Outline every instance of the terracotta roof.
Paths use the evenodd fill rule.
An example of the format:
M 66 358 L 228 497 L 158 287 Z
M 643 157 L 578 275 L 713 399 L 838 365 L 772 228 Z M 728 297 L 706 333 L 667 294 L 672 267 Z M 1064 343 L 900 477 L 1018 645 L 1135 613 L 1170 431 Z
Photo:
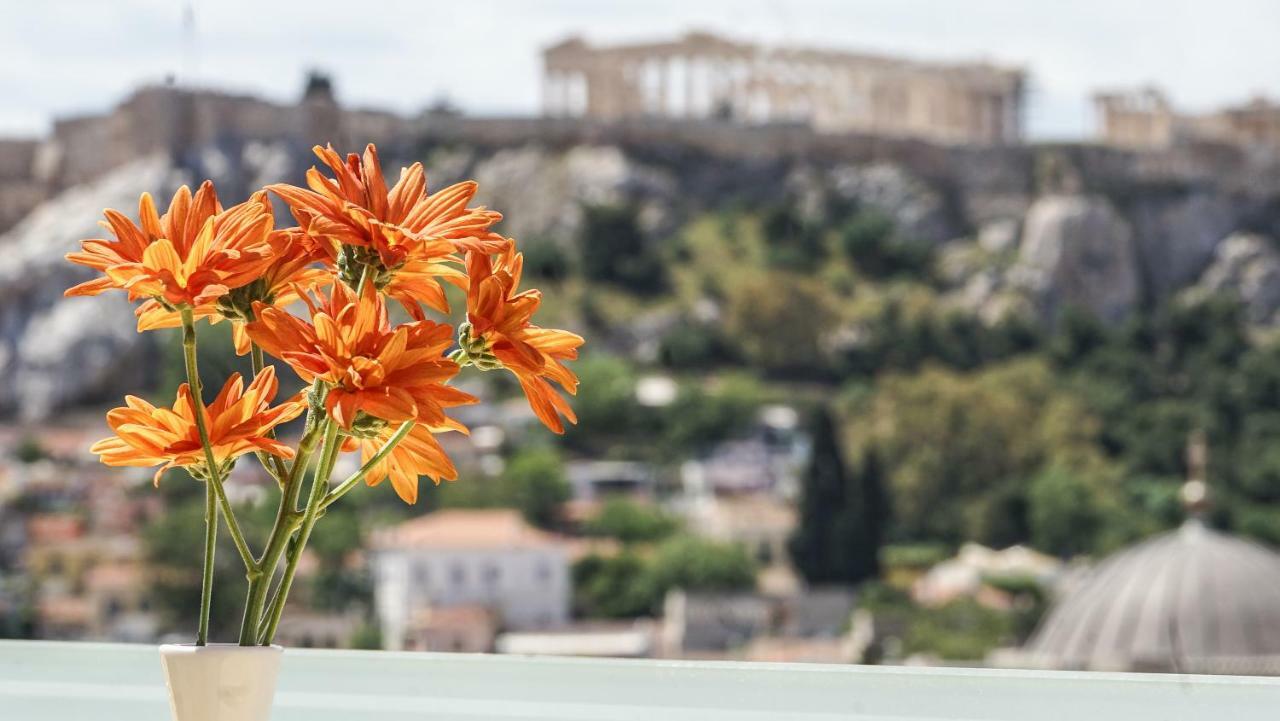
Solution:
M 89 622 L 93 614 L 92 606 L 87 598 L 80 597 L 63 596 L 43 599 L 37 603 L 37 614 L 41 622 L 46 624 L 83 625 Z
M 809 638 L 763 637 L 752 641 L 745 650 L 743 656 L 747 661 L 790 663 L 849 663 L 851 660 L 847 642 L 842 638 Z
M 462 605 L 456 606 L 422 608 L 413 614 L 410 624 L 414 630 L 431 630 L 435 629 L 454 630 L 469 627 L 491 628 L 495 623 L 494 615 L 491 610 L 479 605 Z
M 27 519 L 26 529 L 29 542 L 33 544 L 41 544 L 62 542 L 79 538 L 84 535 L 84 524 L 81 518 L 73 514 L 55 513 L 33 515 Z
M 558 537 L 529 525 L 516 509 L 460 509 L 439 511 L 373 533 L 373 546 L 380 549 L 413 548 L 486 549 L 503 548 L 520 548 L 557 545 L 563 542 Z
M 134 563 L 109 562 L 95 565 L 88 570 L 85 582 L 87 589 L 94 591 L 123 590 L 135 587 L 143 582 L 143 572 L 140 564 Z

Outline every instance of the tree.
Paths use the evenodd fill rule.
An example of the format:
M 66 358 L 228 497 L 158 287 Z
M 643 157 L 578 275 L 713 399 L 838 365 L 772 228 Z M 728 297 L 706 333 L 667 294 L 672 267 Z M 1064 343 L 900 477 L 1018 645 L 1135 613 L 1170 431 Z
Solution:
M 1028 488 L 1028 501 L 1032 543 L 1037 549 L 1065 557 L 1101 550 L 1104 546 L 1104 537 L 1116 508 L 1114 496 L 1108 487 L 1082 475 L 1055 467 L 1045 470 L 1032 479 Z
M 678 588 L 695 591 L 729 591 L 754 588 L 757 569 L 756 563 L 742 546 L 734 544 L 721 543 L 692 536 L 675 536 L 661 543 L 655 551 L 648 574 L 656 605 L 670 590 Z
M 583 207 L 583 220 L 578 239 L 584 271 L 589 280 L 614 284 L 635 293 L 648 295 L 662 291 L 666 286 L 666 269 L 656 248 L 644 235 L 638 226 L 636 209 L 630 206 L 597 205 Z
M 665 447 L 687 451 L 694 450 L 741 435 L 756 420 L 759 409 L 764 401 L 764 391 L 756 379 L 740 374 L 722 376 L 712 388 L 700 383 L 687 383 L 682 386 L 674 402 L 662 411 L 661 426 Z
M 551 446 L 540 446 L 525 450 L 515 455 L 508 464 L 504 472 L 501 485 L 505 487 L 504 494 L 530 523 L 544 528 L 553 526 L 558 520 L 560 506 L 571 497 L 571 490 L 565 475 L 563 462 L 558 452 Z
M 801 271 L 810 271 L 826 257 L 827 251 L 821 227 L 813 223 L 807 222 L 790 205 L 780 205 L 767 211 L 762 220 L 762 229 L 767 242 L 770 265 Z
M 819 279 L 787 272 L 776 271 L 755 274 L 731 288 L 727 312 L 726 327 L 733 338 L 737 339 L 748 360 L 755 365 L 775 374 L 808 376 L 823 375 L 830 365 L 824 339 L 835 328 L 838 317 L 832 295 Z
M 893 220 L 883 213 L 875 210 L 863 210 L 852 217 L 842 229 L 840 239 L 845 252 L 862 274 L 877 279 L 883 279 L 899 276 L 926 278 L 932 261 L 931 248 L 925 243 L 899 237 L 895 234 Z
M 1100 424 L 1078 394 L 1060 385 L 1054 372 L 1042 358 L 1024 358 L 964 374 L 931 366 L 912 375 L 889 375 L 878 380 L 875 392 L 850 411 L 877 421 L 865 429 L 863 442 L 876 444 L 885 465 L 893 515 L 889 536 L 896 541 L 980 542 L 994 545 L 1026 541 L 1026 481 L 1053 463 L 1076 473 L 1114 480 L 1118 471 L 1099 442 Z M 946 513 L 938 512 L 938 503 L 946 502 Z
M 853 584 L 877 576 L 879 572 L 878 553 L 882 538 L 887 508 L 883 491 L 882 466 L 878 453 L 872 448 L 865 452 L 857 473 L 849 474 L 845 465 L 836 428 L 829 410 L 824 407 L 815 412 L 811 425 L 813 450 L 803 481 L 799 524 L 790 544 L 792 560 L 802 575 L 812 584 Z
M 308 603 L 317 609 L 343 611 L 358 605 L 367 608 L 372 607 L 372 583 L 367 573 L 347 568 L 346 559 L 351 550 L 361 548 L 362 532 L 359 514 L 353 506 L 338 504 L 326 511 L 324 524 L 318 525 L 310 540 L 310 546 L 319 561 L 317 570 L 306 587 Z
M 645 615 L 651 612 L 656 601 L 647 573 L 648 567 L 644 559 L 634 552 L 624 551 L 614 556 L 589 555 L 577 562 L 572 569 L 575 613 L 580 616 L 591 618 L 632 618 Z
M 571 497 L 571 491 L 564 473 L 563 462 L 558 451 L 551 446 L 534 446 L 518 452 L 510 459 L 501 475 L 494 479 L 442 484 L 430 489 L 428 500 L 442 507 L 467 508 L 517 508 L 530 523 L 544 528 L 554 526 L 558 520 L 560 506 Z
M 669 536 L 678 529 L 679 525 L 675 518 L 656 507 L 642 504 L 623 498 L 617 498 L 607 501 L 596 516 L 588 521 L 585 529 L 588 534 L 615 538 L 624 543 L 650 542 L 660 540 Z

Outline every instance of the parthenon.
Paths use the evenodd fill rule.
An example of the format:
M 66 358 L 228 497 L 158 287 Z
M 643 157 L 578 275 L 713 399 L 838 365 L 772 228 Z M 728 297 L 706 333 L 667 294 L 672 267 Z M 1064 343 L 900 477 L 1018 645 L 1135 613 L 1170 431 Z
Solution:
M 1021 141 L 1024 72 L 987 63 L 934 63 L 849 52 L 791 47 L 773 47 L 734 41 L 706 33 L 690 33 L 671 41 L 603 47 L 592 46 L 578 37 L 566 40 L 544 50 L 543 105 L 546 116 L 578 117 L 610 121 L 646 118 L 677 119 L 719 119 L 751 124 L 803 123 L 820 132 L 849 132 L 924 139 L 944 143 L 1003 144 Z

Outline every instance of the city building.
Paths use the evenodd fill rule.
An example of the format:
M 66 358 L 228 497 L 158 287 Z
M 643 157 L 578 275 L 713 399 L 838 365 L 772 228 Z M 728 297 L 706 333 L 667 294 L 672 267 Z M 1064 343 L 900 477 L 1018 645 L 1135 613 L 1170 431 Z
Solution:
M 1191 435 L 1187 451 L 1188 480 L 1180 493 L 1188 516 L 1180 528 L 1148 539 L 1108 557 L 1060 597 L 1022 649 L 996 655 L 995 664 L 1059 669 L 1249 675 L 1280 675 L 1280 555 L 1262 545 L 1208 528 L 1203 518 L 1211 503 L 1206 482 L 1207 442 L 1202 431 Z
M 495 615 L 488 607 L 476 605 L 461 605 L 461 606 L 421 608 L 411 615 L 404 645 L 405 650 L 440 652 L 485 653 L 493 652 L 497 626 Z
M 821 132 L 850 132 L 924 139 L 944 143 L 1001 144 L 1021 141 L 1025 78 L 1023 71 L 982 62 L 960 63 L 927 62 L 828 49 L 766 46 L 695 31 L 673 40 L 597 47 L 575 36 L 544 50 L 543 106 L 545 115 L 612 121 L 632 119 L 719 119 L 745 123 L 795 123 L 808 125 Z
M 414 616 L 424 609 L 478 606 L 493 612 L 498 628 L 516 630 L 550 629 L 568 622 L 571 598 L 568 546 L 561 538 L 528 525 L 518 511 L 507 509 L 438 511 L 373 534 L 371 559 L 375 586 L 375 606 L 383 634 L 385 648 L 403 649 Z
M 699 592 L 671 591 L 663 601 L 662 652 L 671 657 L 696 658 L 747 658 L 753 653 L 786 655 L 788 647 L 799 657 L 813 652 L 812 658 L 832 659 L 845 652 L 856 601 L 856 595 L 848 588 L 828 587 L 781 595 L 750 592 Z M 855 657 L 840 658 L 851 662 Z
M 1179 529 L 1148 540 L 1108 558 L 1058 602 L 1012 664 L 1061 669 L 1262 675 L 1280 675 L 1280 555 L 1256 544 L 1212 530 L 1196 519 L 1190 519 Z
M 567 463 L 565 470 L 575 500 L 592 502 L 599 501 L 611 496 L 620 496 L 642 499 L 652 498 L 656 479 L 653 469 L 649 464 L 641 462 L 596 460 L 575 460 Z
M 959 598 L 973 598 L 984 605 L 1001 608 L 1008 607 L 1007 595 L 990 585 L 990 581 L 1004 579 L 1033 582 L 1042 587 L 1049 588 L 1062 573 L 1063 565 L 1059 560 L 1021 545 L 995 550 L 973 542 L 963 545 L 955 557 L 938 563 L 914 581 L 911 587 L 911 595 L 914 602 L 922 606 L 934 608 L 944 606 Z

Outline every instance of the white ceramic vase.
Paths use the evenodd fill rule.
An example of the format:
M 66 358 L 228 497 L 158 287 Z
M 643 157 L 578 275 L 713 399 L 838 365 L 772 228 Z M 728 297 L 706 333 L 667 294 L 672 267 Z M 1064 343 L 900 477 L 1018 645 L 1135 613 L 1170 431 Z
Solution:
M 268 721 L 276 687 L 278 671 L 283 650 L 280 646 L 243 647 L 231 644 L 189 645 L 161 645 L 160 653 L 169 692 L 174 721 Z

